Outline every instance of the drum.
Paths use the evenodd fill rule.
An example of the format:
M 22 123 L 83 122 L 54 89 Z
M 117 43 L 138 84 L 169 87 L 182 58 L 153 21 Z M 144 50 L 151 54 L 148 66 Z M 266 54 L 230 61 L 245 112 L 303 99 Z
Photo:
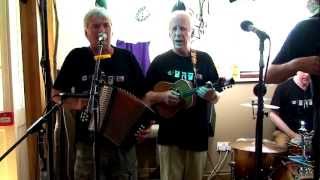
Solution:
M 235 163 L 234 170 L 234 176 L 238 179 L 253 179 L 255 172 L 255 163 L 256 159 L 255 150 L 255 139 L 246 139 L 242 138 L 237 140 L 233 144 L 232 142 L 231 146 L 233 150 L 233 158 Z M 262 153 L 262 166 L 264 177 L 268 177 L 272 170 L 279 164 L 280 160 L 280 156 L 282 156 L 286 151 L 285 149 L 280 147 L 273 142 L 267 140 L 263 140 Z
M 313 178 L 313 171 L 312 167 L 305 166 L 289 161 L 287 163 L 283 163 L 281 166 L 276 169 L 272 175 L 272 179 L 275 180 L 312 180 Z
M 147 106 L 144 102 L 136 97 L 132 94 L 120 88 L 116 88 L 108 86 L 103 86 L 100 90 L 99 106 L 98 121 L 97 123 L 98 131 L 101 135 L 110 140 L 114 145 L 123 147 L 124 148 L 129 148 L 136 143 L 136 138 L 134 134 L 140 129 L 146 128 L 150 126 L 155 114 L 152 109 Z M 94 125 L 91 119 L 89 129 L 93 129 Z

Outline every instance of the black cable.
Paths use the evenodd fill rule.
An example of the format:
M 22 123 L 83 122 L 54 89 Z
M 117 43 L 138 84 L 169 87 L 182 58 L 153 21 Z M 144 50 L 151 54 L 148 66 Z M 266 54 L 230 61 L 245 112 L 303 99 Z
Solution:
M 271 40 L 272 39 L 268 38 L 269 42 L 268 40 L 269 44 L 269 48 L 267 60 L 266 65 L 265 71 L 264 82 L 266 82 L 266 77 L 268 69 L 270 57 L 271 51 Z
M 54 71 L 54 75 L 56 75 L 57 65 L 57 53 L 58 49 L 59 35 L 59 20 L 57 8 L 56 4 L 56 0 L 53 0 L 53 4 L 55 16 L 55 40 L 54 47 L 53 60 L 54 68 L 53 66 L 55 73 Z

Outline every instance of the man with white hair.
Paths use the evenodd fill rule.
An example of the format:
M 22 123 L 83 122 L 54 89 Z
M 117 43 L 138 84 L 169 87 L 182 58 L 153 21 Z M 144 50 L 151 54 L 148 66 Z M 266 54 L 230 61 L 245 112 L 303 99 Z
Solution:
M 160 174 L 161 180 L 201 180 L 207 159 L 208 141 L 209 136 L 213 136 L 213 129 L 211 120 L 211 104 L 215 104 L 218 100 L 217 93 L 213 89 L 204 86 L 207 81 L 216 82 L 218 79 L 218 74 L 212 59 L 207 53 L 191 49 L 191 19 L 188 13 L 184 11 L 174 11 L 169 24 L 169 34 L 174 48 L 156 57 L 152 62 L 147 73 L 147 87 L 149 91 L 144 98 L 157 109 L 161 106 L 177 112 L 168 116 L 158 111 L 160 116 L 158 136 L 160 167 Z M 155 87 L 158 83 L 164 81 L 168 83 L 185 82 L 193 87 L 197 87 L 196 95 L 193 106 L 186 108 L 179 109 L 175 106 L 185 102 L 180 91 L 174 88 L 170 88 L 158 91 Z

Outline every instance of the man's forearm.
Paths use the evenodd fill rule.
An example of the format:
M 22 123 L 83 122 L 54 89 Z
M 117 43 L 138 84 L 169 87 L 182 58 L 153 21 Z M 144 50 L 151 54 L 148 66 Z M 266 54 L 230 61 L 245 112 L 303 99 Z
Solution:
M 295 75 L 297 70 L 293 67 L 293 65 L 289 63 L 284 63 L 286 64 L 274 64 L 270 65 L 270 66 L 267 72 L 266 78 L 266 82 L 269 83 L 273 83 L 277 84 L 282 82 L 289 78 L 290 77 L 294 75 Z
M 158 92 L 152 91 L 148 91 L 150 92 L 147 92 L 143 98 L 143 101 L 147 104 L 151 106 L 152 105 L 158 103 L 162 101 L 162 97 L 160 93 Z
M 275 113 L 270 111 L 269 116 L 271 120 L 277 128 L 286 134 L 291 138 L 293 138 L 297 135 L 296 132 L 295 132 L 289 128 L 287 124 Z

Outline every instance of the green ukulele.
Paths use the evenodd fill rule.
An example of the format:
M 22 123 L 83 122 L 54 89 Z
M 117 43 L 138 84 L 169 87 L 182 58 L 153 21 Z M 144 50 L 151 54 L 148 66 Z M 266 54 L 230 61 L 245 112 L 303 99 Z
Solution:
M 183 80 L 178 80 L 177 82 L 171 83 L 165 81 L 161 81 L 156 84 L 153 89 L 156 92 L 162 92 L 170 90 L 172 90 L 178 93 L 181 99 L 178 104 L 174 105 L 169 105 L 165 103 L 159 103 L 154 105 L 155 109 L 161 117 L 165 118 L 169 118 L 173 117 L 176 113 L 183 109 L 187 109 L 191 107 L 195 104 L 196 94 L 197 89 L 198 89 L 204 86 L 202 86 L 194 88 L 193 88 L 191 83 L 189 81 Z M 233 79 L 227 81 L 223 78 L 219 78 L 217 82 L 213 84 L 208 82 L 205 86 L 204 84 L 205 87 L 210 88 L 212 88 L 217 91 L 220 92 L 227 88 L 231 87 L 234 83 Z

